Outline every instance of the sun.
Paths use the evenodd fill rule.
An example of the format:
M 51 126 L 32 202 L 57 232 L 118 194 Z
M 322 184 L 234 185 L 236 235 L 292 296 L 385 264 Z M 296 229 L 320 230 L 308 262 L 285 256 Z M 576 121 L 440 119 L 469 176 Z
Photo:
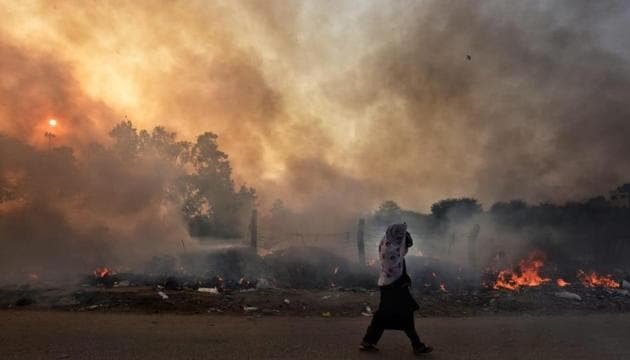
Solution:
M 55 128 L 57 125 L 57 120 L 55 119 L 49 119 L 49 121 L 48 122 L 50 127 Z

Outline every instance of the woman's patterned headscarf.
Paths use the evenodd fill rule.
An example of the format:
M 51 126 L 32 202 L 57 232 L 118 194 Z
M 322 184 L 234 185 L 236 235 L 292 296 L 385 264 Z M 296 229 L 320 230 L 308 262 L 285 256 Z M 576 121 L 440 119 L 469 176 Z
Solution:
M 403 273 L 403 259 L 406 254 L 409 245 L 406 240 L 407 228 L 407 224 L 404 223 L 400 224 L 395 224 L 391 225 L 387 228 L 386 233 L 379 245 L 379 254 L 381 265 L 381 269 L 378 284 L 380 286 L 389 285 L 400 277 Z

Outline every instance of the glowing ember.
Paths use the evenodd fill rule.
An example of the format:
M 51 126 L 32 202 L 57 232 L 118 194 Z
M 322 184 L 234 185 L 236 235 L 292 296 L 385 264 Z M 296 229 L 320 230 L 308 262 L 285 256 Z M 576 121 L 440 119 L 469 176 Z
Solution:
M 560 287 L 564 287 L 568 285 L 570 285 L 570 283 L 565 281 L 564 279 L 560 278 L 559 277 L 556 281 L 557 285 Z
M 98 278 L 103 278 L 112 274 L 113 274 L 112 270 L 106 267 L 102 267 L 104 268 L 98 268 L 94 271 L 94 275 Z
M 499 272 L 496 282 L 492 285 L 494 289 L 501 289 L 516 290 L 523 286 L 534 287 L 550 281 L 550 278 L 542 278 L 538 272 L 544 266 L 544 254 L 538 251 L 534 251 L 527 258 L 520 261 L 518 267 L 517 271 L 506 269 Z
M 57 120 L 55 119 L 49 119 L 49 121 L 48 122 L 50 127 L 55 128 L 57 125 Z
M 620 287 L 620 283 L 614 280 L 611 275 L 599 275 L 594 271 L 586 272 L 582 270 L 578 270 L 577 276 L 584 286 L 589 287 L 605 287 L 618 288 Z

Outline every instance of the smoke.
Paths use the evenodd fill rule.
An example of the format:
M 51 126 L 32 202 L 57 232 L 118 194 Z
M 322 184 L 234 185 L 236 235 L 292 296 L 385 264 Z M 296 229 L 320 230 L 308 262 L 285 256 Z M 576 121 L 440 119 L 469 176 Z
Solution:
M 162 124 L 188 138 L 207 130 L 218 133 L 220 148 L 229 154 L 236 182 L 256 187 L 262 209 L 278 198 L 303 217 L 290 225 L 305 231 L 336 231 L 354 226 L 357 218 L 386 198 L 395 200 L 406 208 L 424 210 L 440 198 L 472 196 L 486 203 L 520 197 L 530 202 L 559 201 L 601 194 L 628 180 L 628 111 L 624 103 L 630 89 L 625 24 L 630 12 L 626 2 L 538 1 L 511 4 L 495 1 L 355 2 L 294 2 L 280 5 L 257 2 L 149 2 L 83 4 L 36 1 L 28 4 L 5 2 L 0 8 L 0 98 L 0 132 L 22 142 L 3 137 L 2 164 L 4 182 L 29 178 L 29 200 L 11 200 L 25 220 L 32 211 L 42 219 L 53 219 L 64 241 L 103 242 L 156 238 L 171 242 L 183 233 L 170 206 L 165 208 L 158 191 L 178 177 L 178 171 L 148 157 L 129 168 L 89 143 L 108 143 L 107 131 L 126 115 L 143 129 Z M 45 152 L 49 117 L 59 120 L 53 145 L 68 145 L 76 151 Z
M 43 278 L 57 278 L 61 275 L 90 271 L 96 267 L 105 265 L 125 268 L 137 266 L 153 255 L 180 251 L 181 241 L 188 238 L 187 230 L 183 222 L 178 201 L 166 197 L 166 189 L 171 188 L 182 171 L 160 157 L 147 155 L 133 161 L 122 158 L 113 151 L 93 144 L 89 153 L 78 161 L 70 148 L 56 148 L 52 150 L 40 150 L 10 137 L 2 136 L 0 140 L 2 187 L 7 193 L 0 205 L 0 271 L 4 278 L 24 277 L 28 273 L 36 273 Z
M 365 178 L 375 168 L 393 176 L 375 180 L 408 189 L 424 205 L 438 193 L 441 197 L 471 194 L 486 202 L 518 197 L 533 201 L 563 201 L 573 197 L 604 193 L 626 179 L 630 170 L 624 154 L 630 149 L 622 134 L 630 131 L 624 100 L 630 89 L 628 60 L 604 45 L 606 38 L 601 30 L 614 16 L 628 11 L 624 3 L 563 2 L 551 4 L 532 2 L 506 5 L 500 2 L 458 2 L 440 1 L 413 5 L 400 3 L 388 13 L 371 17 L 376 44 L 371 49 L 371 54 L 362 58 L 360 66 L 327 87 L 342 106 L 349 106 L 366 116 L 364 129 L 359 137 L 366 138 L 357 160 Z M 618 45 L 619 38 L 608 40 Z

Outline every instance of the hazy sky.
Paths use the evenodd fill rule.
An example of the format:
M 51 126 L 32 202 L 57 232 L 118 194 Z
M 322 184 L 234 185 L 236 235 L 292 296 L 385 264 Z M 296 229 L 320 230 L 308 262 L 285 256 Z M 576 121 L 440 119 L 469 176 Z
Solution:
M 629 39 L 627 34 L 629 11 L 625 1 L 113 1 L 0 1 L 0 131 L 43 146 L 47 117 L 59 119 L 57 142 L 78 147 L 92 141 L 104 141 L 111 126 L 126 116 L 142 129 L 162 124 L 190 139 L 204 130 L 219 133 L 219 142 L 232 159 L 237 179 L 257 188 L 263 202 L 279 197 L 291 205 L 319 204 L 366 209 L 385 199 L 394 199 L 406 207 L 426 210 L 431 203 L 444 197 L 475 196 L 488 205 L 493 201 L 522 198 L 535 202 L 582 198 L 602 193 L 630 179 L 630 107 Z

